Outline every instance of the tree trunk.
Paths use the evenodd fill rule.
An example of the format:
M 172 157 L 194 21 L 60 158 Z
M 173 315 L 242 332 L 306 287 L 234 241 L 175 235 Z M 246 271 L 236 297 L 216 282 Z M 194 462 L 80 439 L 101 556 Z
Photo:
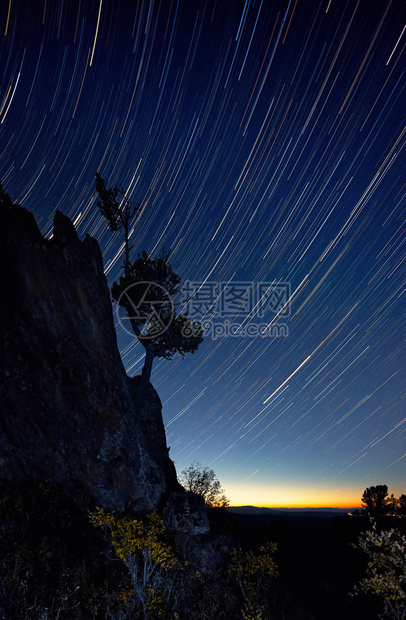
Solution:
M 153 361 L 155 356 L 154 347 L 152 340 L 143 340 L 139 327 L 134 319 L 129 319 L 133 330 L 140 343 L 145 347 L 145 354 L 144 365 L 142 370 L 140 382 L 138 388 L 136 403 L 138 409 L 140 410 L 143 408 L 148 391 Z

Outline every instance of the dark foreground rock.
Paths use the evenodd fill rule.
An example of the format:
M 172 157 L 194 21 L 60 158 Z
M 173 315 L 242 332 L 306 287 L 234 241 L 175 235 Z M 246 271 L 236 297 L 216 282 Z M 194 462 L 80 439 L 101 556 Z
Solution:
M 7 195 L 0 191 L 0 287 L 2 298 L 0 309 L 1 348 L 0 357 L 0 481 L 20 482 L 32 479 L 46 479 L 86 493 L 94 502 L 108 510 L 150 512 L 162 506 L 169 494 L 180 490 L 174 466 L 168 455 L 159 397 L 151 385 L 144 410 L 140 413 L 135 406 L 138 378 L 131 379 L 126 375 L 117 346 L 109 291 L 103 269 L 102 256 L 97 242 L 90 235 L 80 242 L 71 220 L 58 211 L 55 216 L 53 236 L 49 241 L 42 236 L 31 213 L 17 205 L 13 205 Z
M 210 527 L 205 504 L 203 498 L 193 493 L 175 494 L 170 495 L 163 514 L 164 523 L 167 528 L 174 548 L 181 557 L 205 574 L 213 573 L 224 559 L 220 554 L 215 552 L 212 542 Z

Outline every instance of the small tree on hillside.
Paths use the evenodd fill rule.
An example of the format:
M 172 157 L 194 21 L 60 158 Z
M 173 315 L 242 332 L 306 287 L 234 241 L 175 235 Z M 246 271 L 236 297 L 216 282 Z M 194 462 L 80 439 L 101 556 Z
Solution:
M 401 494 L 399 497 L 398 502 L 398 510 L 399 514 L 404 515 L 406 515 L 406 496 L 405 494 Z
M 361 500 L 362 504 L 367 510 L 371 514 L 385 514 L 389 503 L 388 493 L 388 489 L 387 485 L 378 485 L 366 488 L 362 496 Z
M 388 499 L 387 502 L 387 512 L 392 516 L 396 513 L 398 509 L 399 499 L 392 493 Z
M 228 506 L 229 502 L 220 483 L 216 478 L 215 472 L 207 466 L 203 466 L 198 463 L 192 463 L 189 467 L 182 471 L 180 481 L 181 485 L 188 491 L 202 496 L 207 506 L 213 508 L 224 508 Z
M 129 232 L 130 224 L 136 214 L 140 209 L 139 205 L 132 206 L 127 196 L 123 190 L 117 187 L 110 188 L 106 188 L 104 180 L 97 172 L 95 176 L 96 182 L 96 190 L 99 195 L 101 200 L 97 204 L 102 214 L 107 220 L 109 228 L 114 232 L 122 229 L 124 232 L 124 246 L 125 250 L 124 269 L 126 275 L 129 275 L 130 259 Z
M 145 359 L 138 391 L 137 404 L 139 408 L 143 406 L 147 392 L 154 358 L 159 357 L 170 359 L 178 352 L 182 357 L 187 353 L 194 353 L 203 339 L 202 328 L 198 322 L 191 323 L 186 314 L 176 313 L 171 297 L 180 291 L 180 276 L 174 272 L 169 262 L 169 254 L 164 253 L 156 259 L 149 256 L 144 250 L 134 262 L 130 262 L 129 229 L 130 223 L 139 207 L 131 207 L 129 200 L 123 191 L 115 187 L 107 190 L 104 180 L 96 173 L 96 189 L 101 199 L 98 204 L 102 214 L 107 220 L 109 226 L 112 231 L 123 230 L 125 255 L 124 264 L 124 274 L 112 287 L 112 297 L 124 311 L 132 331 L 145 349 Z

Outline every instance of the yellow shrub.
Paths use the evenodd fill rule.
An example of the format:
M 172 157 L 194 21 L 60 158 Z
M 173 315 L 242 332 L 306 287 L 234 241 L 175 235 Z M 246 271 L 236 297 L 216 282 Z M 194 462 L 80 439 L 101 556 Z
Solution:
M 109 533 L 115 553 L 119 559 L 123 561 L 129 571 L 131 577 L 132 587 L 122 587 L 117 594 L 117 601 L 127 606 L 132 606 L 135 614 L 144 618 L 167 618 L 167 603 L 171 596 L 173 575 L 171 570 L 177 567 L 178 561 L 171 549 L 161 538 L 165 530 L 161 517 L 155 513 L 150 514 L 144 519 L 134 519 L 124 516 L 115 516 L 98 507 L 90 516 L 91 522 L 96 526 L 101 526 Z

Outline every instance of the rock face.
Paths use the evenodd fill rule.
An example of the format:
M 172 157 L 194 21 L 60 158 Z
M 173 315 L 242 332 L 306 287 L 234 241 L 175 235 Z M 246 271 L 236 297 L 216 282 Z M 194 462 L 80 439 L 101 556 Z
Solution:
M 2 295 L 0 310 L 1 345 L 0 370 L 0 479 L 14 481 L 43 477 L 86 492 L 98 505 L 115 510 L 151 511 L 162 505 L 170 493 L 180 491 L 174 466 L 168 455 L 159 397 L 151 385 L 144 408 L 141 413 L 134 407 L 138 378 L 131 379 L 126 374 L 118 351 L 109 291 L 103 271 L 103 262 L 98 243 L 89 236 L 80 242 L 71 220 L 58 211 L 55 216 L 53 238 L 47 241 L 41 234 L 31 213 L 10 201 L 9 197 L 0 191 L 0 288 Z
M 205 502 L 201 496 L 189 492 L 184 494 L 174 493 L 169 497 L 163 515 L 164 522 L 169 532 L 173 546 L 180 556 L 204 573 L 212 573 L 221 562 L 220 554 L 215 554 L 212 543 L 210 528 Z

